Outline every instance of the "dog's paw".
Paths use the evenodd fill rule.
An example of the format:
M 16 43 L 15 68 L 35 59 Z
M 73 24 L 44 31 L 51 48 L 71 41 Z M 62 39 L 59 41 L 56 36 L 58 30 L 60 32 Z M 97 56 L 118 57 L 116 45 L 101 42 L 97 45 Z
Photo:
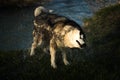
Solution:
M 70 65 L 70 63 L 66 60 L 64 60 L 64 64 L 66 65 Z
M 53 64 L 51 64 L 52 68 L 55 69 L 57 68 L 57 65 Z
M 33 56 L 35 53 L 34 52 L 30 52 L 30 56 Z

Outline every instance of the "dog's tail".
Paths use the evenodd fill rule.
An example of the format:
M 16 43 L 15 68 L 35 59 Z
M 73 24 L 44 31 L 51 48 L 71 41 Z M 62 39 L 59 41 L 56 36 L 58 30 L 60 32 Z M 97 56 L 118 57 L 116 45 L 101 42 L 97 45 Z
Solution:
M 49 13 L 53 12 L 53 10 L 49 10 L 43 7 L 44 6 L 41 6 L 37 7 L 34 11 L 34 15 L 35 17 L 40 15 L 41 13 L 46 12 L 44 13 Z

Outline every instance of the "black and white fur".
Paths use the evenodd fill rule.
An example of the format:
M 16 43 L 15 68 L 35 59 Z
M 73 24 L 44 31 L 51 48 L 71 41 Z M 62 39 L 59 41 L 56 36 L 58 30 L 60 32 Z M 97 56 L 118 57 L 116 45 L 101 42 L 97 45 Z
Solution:
M 40 46 L 44 52 L 48 52 L 48 50 L 50 51 L 51 59 L 51 65 L 53 68 L 57 68 L 57 66 L 55 62 L 55 60 L 56 50 L 59 49 L 62 51 L 63 61 L 65 65 L 68 65 L 69 63 L 67 59 L 66 52 L 65 48 L 82 48 L 86 46 L 85 41 L 85 33 L 84 35 L 83 31 L 79 25 L 75 22 L 74 21 L 67 18 L 63 16 L 60 16 L 56 14 L 51 13 L 51 10 L 48 10 L 41 6 L 39 7 L 37 7 L 34 12 L 35 20 L 34 18 L 34 23 L 33 38 L 33 42 L 31 48 L 30 56 L 31 54 L 31 56 L 35 54 L 35 51 L 34 51 L 37 46 Z

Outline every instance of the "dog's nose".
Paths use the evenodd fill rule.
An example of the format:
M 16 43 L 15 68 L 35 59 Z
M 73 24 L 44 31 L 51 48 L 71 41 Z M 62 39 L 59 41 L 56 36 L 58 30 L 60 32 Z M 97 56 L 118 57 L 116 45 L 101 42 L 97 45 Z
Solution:
M 86 46 L 85 42 L 84 44 L 81 45 L 81 48 L 85 48 Z

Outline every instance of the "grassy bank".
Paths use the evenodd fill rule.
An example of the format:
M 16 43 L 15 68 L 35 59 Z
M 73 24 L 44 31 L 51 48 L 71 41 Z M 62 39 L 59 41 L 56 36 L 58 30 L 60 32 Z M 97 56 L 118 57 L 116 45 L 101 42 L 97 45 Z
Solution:
M 112 54 L 111 57 L 114 53 L 114 55 L 120 56 L 120 37 L 119 39 L 120 35 L 120 29 L 119 31 L 120 25 L 120 5 L 118 5 L 120 4 L 108 7 L 105 8 L 100 10 L 97 12 L 96 13 L 92 18 L 86 19 L 85 20 L 85 28 L 87 36 L 87 38 L 90 44 L 94 50 L 95 52 L 93 53 L 98 54 L 108 54 L 108 55 Z
M 60 59 L 62 58 L 58 57 L 59 61 L 58 59 L 57 61 L 58 67 L 57 69 L 52 69 L 50 65 L 50 55 L 48 55 L 38 54 L 32 57 L 27 56 L 24 54 L 28 52 L 26 51 L 11 51 L 9 52 L 0 52 L 0 80 L 81 80 L 79 79 L 84 80 L 119 80 L 119 74 L 120 72 L 116 69 L 118 69 L 118 65 L 114 63 L 108 61 L 102 62 L 96 62 L 96 60 L 92 59 L 92 60 L 90 59 L 81 52 L 82 53 L 74 53 L 78 56 L 75 56 L 69 57 L 69 61 L 71 62 L 71 65 L 67 66 L 64 65 L 62 61 L 60 61 Z M 76 59 L 78 58 L 82 58 L 80 60 Z
M 84 50 L 79 50 L 81 51 L 75 50 L 72 51 L 74 52 L 67 55 L 69 55 L 68 58 L 71 64 L 72 65 L 66 66 L 65 66 L 61 60 L 61 56 L 59 57 L 58 55 L 57 60 L 58 68 L 56 69 L 52 69 L 50 65 L 50 56 L 49 54 L 45 54 L 43 53 L 39 50 L 36 51 L 37 54 L 31 57 L 27 54 L 30 53 L 26 50 L 27 51 L 10 51 L 6 52 L 0 51 L 0 80 L 119 80 L 120 78 L 120 44 L 119 46 L 120 42 L 120 29 L 119 31 L 120 23 L 120 5 L 115 5 L 113 6 L 112 6 L 102 9 L 95 14 L 92 18 L 86 19 L 85 20 L 85 24 L 84 29 L 86 33 L 87 37 L 87 41 L 88 47 Z
M 120 29 L 119 31 L 120 27 L 120 4 L 116 4 L 116 5 L 111 6 L 101 9 L 97 12 L 95 14 L 92 18 L 86 19 L 83 21 L 85 22 L 84 25 L 87 36 L 87 38 L 90 50 L 91 50 L 90 54 L 92 55 L 94 62 L 100 64 L 104 64 L 104 66 L 111 71 L 111 72 L 107 74 L 110 75 L 110 73 L 115 70 L 117 71 L 110 76 L 110 77 L 114 75 L 116 78 L 118 79 L 114 79 L 115 80 L 116 80 L 120 79 L 120 77 L 118 78 L 117 78 L 118 76 L 115 76 L 115 75 L 118 72 L 120 76 L 120 69 L 119 70 L 120 64 L 119 65 L 120 61 Z M 110 79 L 112 80 L 114 80 L 112 79 Z

